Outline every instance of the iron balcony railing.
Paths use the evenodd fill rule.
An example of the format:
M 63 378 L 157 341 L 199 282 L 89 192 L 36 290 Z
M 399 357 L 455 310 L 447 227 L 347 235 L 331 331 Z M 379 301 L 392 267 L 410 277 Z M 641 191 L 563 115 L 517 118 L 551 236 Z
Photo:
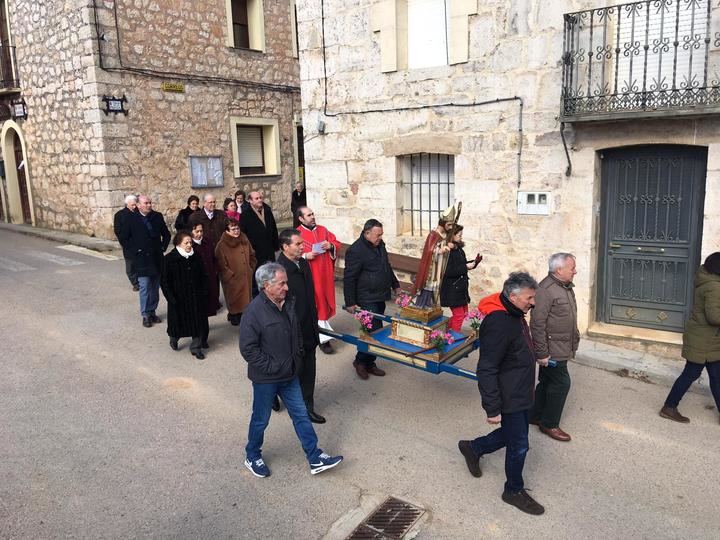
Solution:
M 693 114 L 720 111 L 720 8 L 709 0 L 647 0 L 571 13 L 564 15 L 564 38 L 561 119 L 565 121 L 597 120 L 641 116 Z
M 0 90 L 14 89 L 19 88 L 19 81 L 16 67 L 15 46 L 0 44 Z

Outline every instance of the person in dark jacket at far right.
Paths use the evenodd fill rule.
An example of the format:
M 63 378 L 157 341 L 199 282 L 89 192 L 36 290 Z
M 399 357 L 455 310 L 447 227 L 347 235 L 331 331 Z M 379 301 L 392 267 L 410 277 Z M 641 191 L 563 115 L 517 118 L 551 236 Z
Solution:
M 343 281 L 346 310 L 352 314 L 358 309 L 365 310 L 374 313 L 383 314 L 385 310 L 385 302 L 391 298 L 391 291 L 400 292 L 399 283 L 390 265 L 385 245 L 382 240 L 383 226 L 377 219 L 370 219 L 364 225 L 361 235 L 348 249 L 345 255 L 344 282 Z M 368 353 L 358 352 L 353 363 L 357 374 L 362 380 L 367 380 L 370 374 L 377 376 L 384 376 L 386 372 L 375 365 L 376 356 Z M 383 326 L 379 319 L 373 318 L 371 331 L 375 331 Z
M 477 478 L 482 475 L 478 458 L 506 447 L 505 466 L 506 479 L 502 500 L 528 514 L 537 515 L 544 513 L 544 508 L 529 495 L 524 488 L 522 472 L 529 447 L 528 440 L 529 412 L 533 405 L 533 395 L 535 376 L 535 357 L 532 339 L 525 315 L 533 308 L 538 283 L 526 272 L 513 272 L 505 282 L 502 292 L 484 298 L 477 308 L 486 315 L 479 329 L 479 340 L 481 355 L 477 370 L 478 384 L 488 423 L 499 427 L 487 435 L 471 440 L 462 440 L 457 444 L 471 474 Z

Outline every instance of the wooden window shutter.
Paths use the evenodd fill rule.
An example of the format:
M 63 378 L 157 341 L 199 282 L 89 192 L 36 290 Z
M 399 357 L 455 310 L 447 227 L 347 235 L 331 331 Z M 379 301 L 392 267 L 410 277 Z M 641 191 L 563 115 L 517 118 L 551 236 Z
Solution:
M 233 37 L 234 46 L 238 48 L 250 48 L 249 37 L 248 9 L 247 0 L 232 0 Z

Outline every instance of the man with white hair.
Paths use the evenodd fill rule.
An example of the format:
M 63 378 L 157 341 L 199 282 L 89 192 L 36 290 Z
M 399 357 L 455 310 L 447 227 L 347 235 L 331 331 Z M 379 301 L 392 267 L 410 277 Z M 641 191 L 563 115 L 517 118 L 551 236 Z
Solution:
M 189 218 L 189 222 L 191 230 L 197 224 L 203 224 L 203 239 L 210 244 L 213 250 L 225 231 L 226 219 L 225 213 L 220 210 L 216 210 L 216 200 L 214 195 L 208 193 L 203 196 L 203 208 L 192 213 Z
M 572 437 L 560 428 L 559 423 L 571 384 L 567 364 L 574 357 L 579 345 L 579 331 L 577 325 L 577 306 L 573 288 L 573 279 L 576 273 L 576 261 L 574 255 L 567 253 L 555 253 L 549 259 L 549 273 L 540 283 L 537 291 L 535 307 L 532 312 L 530 326 L 532 334 L 536 358 L 540 365 L 534 405 L 530 415 L 530 422 L 537 425 L 541 432 L 556 440 L 566 442 L 570 441 Z M 553 367 L 547 366 L 550 358 L 556 363 Z
M 123 254 L 125 261 L 125 268 L 126 274 L 135 292 L 139 291 L 138 277 L 134 267 L 132 253 L 128 251 L 127 234 L 129 217 L 135 213 L 137 208 L 137 197 L 134 195 L 127 195 L 125 198 L 125 206 L 114 215 L 114 232 L 123 250 Z
M 270 262 L 256 269 L 255 276 L 260 292 L 247 307 L 241 320 L 240 337 L 240 350 L 248 365 L 248 378 L 252 381 L 253 393 L 253 402 L 247 442 L 245 466 L 256 477 L 267 477 L 271 474 L 261 455 L 265 431 L 270 419 L 273 400 L 278 394 L 284 402 L 309 463 L 311 474 L 317 474 L 336 466 L 343 460 L 343 456 L 330 456 L 321 450 L 303 398 L 298 376 L 302 368 L 303 356 L 302 332 L 295 306 L 295 296 L 288 296 L 288 278 L 285 268 L 278 263 Z

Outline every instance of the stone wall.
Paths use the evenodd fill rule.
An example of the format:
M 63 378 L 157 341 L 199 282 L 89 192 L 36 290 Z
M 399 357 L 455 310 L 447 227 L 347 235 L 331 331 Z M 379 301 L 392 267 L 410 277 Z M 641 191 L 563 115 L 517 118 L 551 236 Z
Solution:
M 593 318 L 597 259 L 599 176 L 597 151 L 603 148 L 657 142 L 709 145 L 710 153 L 702 256 L 717 249 L 720 201 L 711 191 L 718 181 L 720 124 L 716 119 L 657 121 L 644 120 L 599 126 L 586 124 L 568 132 L 573 172 L 569 177 L 564 174 L 568 166 L 559 131 L 563 13 L 595 7 L 602 3 L 590 1 L 552 2 L 529 0 L 477 2 L 476 14 L 468 16 L 469 61 L 431 68 L 383 72 L 383 37 L 372 24 L 372 12 L 380 5 L 396 0 L 362 1 L 324 0 L 328 114 L 324 116 L 323 71 L 319 0 L 298 0 L 301 79 L 305 133 L 309 140 L 305 148 L 309 201 L 319 219 L 345 242 L 354 241 L 367 217 L 377 217 L 385 224 L 385 239 L 390 251 L 417 256 L 424 238 L 399 233 L 398 156 L 412 152 L 438 152 L 451 140 L 461 148 L 455 158 L 455 199 L 462 201 L 466 252 L 485 254 L 480 268 L 471 274 L 472 301 L 498 290 L 510 270 L 525 269 L 541 278 L 547 271 L 547 255 L 561 250 L 578 254 L 577 292 L 581 328 L 586 329 Z M 471 107 L 440 106 L 444 103 L 468 103 L 516 97 L 523 98 L 520 190 L 551 191 L 553 211 L 549 216 L 518 215 L 516 206 L 518 186 L 517 155 L 520 150 L 519 102 L 510 101 Z M 369 109 L 395 109 L 419 106 L 427 108 L 378 113 L 361 113 Z M 316 133 L 319 120 L 326 122 L 325 135 Z
M 92 2 L 55 0 L 48 2 L 15 2 L 12 22 L 24 91 L 31 115 L 22 128 L 27 132 L 29 161 L 33 171 L 33 192 L 36 202 L 37 225 L 112 238 L 112 216 L 128 193 L 149 194 L 170 223 L 189 195 L 205 193 L 191 188 L 189 156 L 223 156 L 224 187 L 212 190 L 220 201 L 238 189 L 262 189 L 279 219 L 287 219 L 295 173 L 294 117 L 300 114 L 297 59 L 293 57 L 289 0 L 264 0 L 265 52 L 235 49 L 227 46 L 226 0 L 179 1 L 175 0 L 97 0 L 97 13 Z M 230 122 L 231 115 L 279 120 L 281 155 L 281 174 L 234 177 Z M 101 97 L 126 95 L 129 115 L 105 115 Z M 163 92 L 161 82 L 184 83 L 184 93 Z

